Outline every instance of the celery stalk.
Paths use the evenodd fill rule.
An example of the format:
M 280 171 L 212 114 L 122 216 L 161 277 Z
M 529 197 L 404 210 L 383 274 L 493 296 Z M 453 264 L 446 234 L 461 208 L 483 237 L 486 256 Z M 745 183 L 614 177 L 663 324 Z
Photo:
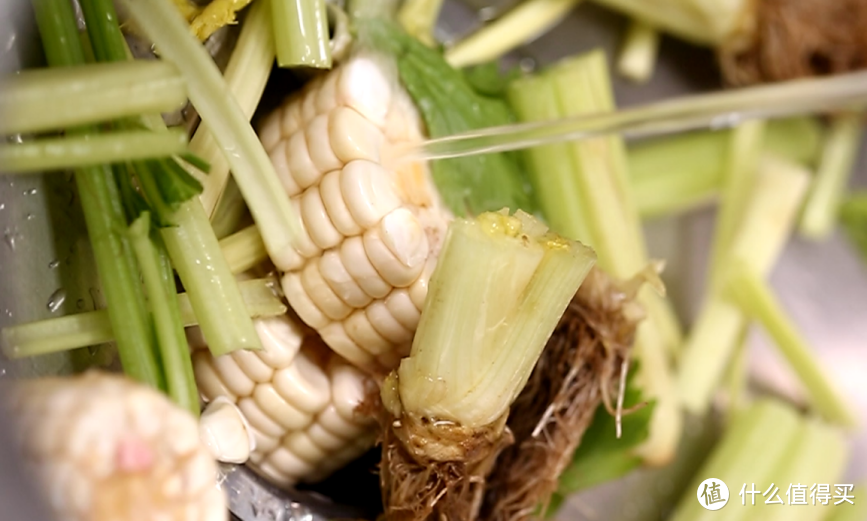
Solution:
M 833 230 L 837 220 L 841 200 L 854 167 L 863 134 L 863 112 L 839 116 L 832 123 L 824 148 L 821 159 L 811 191 L 804 208 L 799 229 L 802 234 L 813 239 L 820 239 L 828 236 Z
M 766 277 L 778 258 L 788 238 L 809 181 L 809 173 L 795 164 L 765 156 L 759 166 L 759 173 L 736 232 L 720 265 L 723 270 L 737 262 L 743 262 L 761 276 Z M 746 322 L 739 308 L 728 301 L 719 293 L 725 282 L 724 273 L 712 281 L 708 296 L 687 339 L 680 362 L 678 374 L 678 389 L 683 405 L 692 412 L 702 415 L 709 407 L 712 395 L 736 346 Z
M 280 67 L 290 67 L 303 66 L 324 69 L 331 68 L 331 50 L 329 41 L 328 20 L 325 0 L 270 0 L 275 41 L 277 60 Z
M 16 359 L 58 352 L 110 342 L 115 339 L 107 310 L 98 310 L 7 327 L 0 331 L 2 354 L 11 359 Z M 286 313 L 287 309 L 285 305 L 275 294 L 272 288 L 273 282 L 268 279 L 256 279 L 239 282 L 239 288 L 243 297 L 248 315 L 252 318 L 260 318 L 278 316 Z M 186 327 L 198 325 L 188 294 L 182 292 L 178 297 L 178 306 L 182 324 Z
M 118 351 L 123 369 L 129 377 L 159 389 L 164 389 L 164 379 L 158 363 L 152 336 L 151 324 L 145 306 L 144 296 L 139 280 L 136 262 L 125 234 L 126 223 L 120 194 L 109 166 L 81 168 L 75 172 L 75 178 L 101 284 L 108 306 L 108 317 L 116 336 Z M 34 0 L 33 5 L 37 23 L 49 65 L 58 68 L 84 64 L 84 52 L 79 44 L 77 26 L 71 4 L 65 0 Z M 83 128 L 69 131 L 71 135 L 85 135 L 94 129 Z
M 854 485 L 854 494 L 858 499 L 854 500 L 854 505 L 842 504 L 835 507 L 824 519 L 824 521 L 862 521 L 867 518 L 867 501 L 864 500 L 864 494 L 867 493 L 867 482 L 862 482 Z
M 687 487 L 671 518 L 672 521 L 738 521 L 745 510 L 740 504 L 739 490 L 743 483 L 756 483 L 757 487 L 769 484 L 767 480 L 783 460 L 790 459 L 796 454 L 791 451 L 797 446 L 797 442 L 804 427 L 803 422 L 789 406 L 769 399 L 761 399 L 743 411 L 738 412 L 724 436 L 697 474 L 694 483 Z M 719 511 L 705 510 L 696 499 L 696 492 L 701 481 L 710 477 L 722 480 L 729 488 L 729 505 Z
M 819 362 L 801 334 L 786 314 L 765 280 L 748 267 L 741 265 L 732 265 L 726 281 L 725 295 L 733 299 L 745 314 L 758 321 L 773 339 L 775 343 L 800 379 L 807 392 L 811 405 L 829 421 L 852 427 L 856 423 L 855 414 L 835 389 L 833 384 L 823 371 Z
M 222 239 L 219 244 L 221 250 L 232 273 L 241 273 L 250 269 L 258 265 L 267 260 L 267 252 L 256 227 L 252 225 Z
M 0 164 L 4 173 L 37 173 L 45 171 L 73 168 L 134 160 L 166 157 L 185 152 L 187 142 L 186 133 L 176 128 L 166 132 L 158 133 L 147 131 L 129 131 L 87 136 L 72 136 L 60 138 L 46 138 L 11 144 L 0 144 Z
M 224 78 L 229 90 L 237 101 L 245 117 L 250 120 L 261 98 L 275 58 L 274 39 L 270 25 L 268 0 L 254 2 L 244 20 L 238 40 L 224 72 Z M 201 123 L 190 141 L 190 150 L 207 161 L 212 166 L 208 175 L 189 169 L 202 182 L 203 188 L 200 198 L 206 212 L 212 220 L 229 178 L 230 166 L 215 137 L 210 131 L 206 123 Z
M 491 24 L 482 28 L 446 51 L 445 56 L 450 65 L 457 68 L 470 66 L 496 59 L 523 44 L 533 40 L 546 32 L 562 20 L 581 0 L 527 0 L 517 5 Z
M 590 248 L 547 232 L 546 228 L 530 216 L 519 211 L 515 216 L 487 213 L 474 220 L 457 219 L 451 223 L 435 270 L 431 278 L 427 299 L 409 357 L 402 360 L 398 372 L 398 389 L 402 413 L 422 418 L 454 422 L 465 429 L 483 429 L 502 419 L 528 379 L 542 350 L 571 299 L 595 262 L 595 256 Z
M 790 452 L 792 457 L 783 458 L 764 483 L 756 483 L 756 487 L 762 487 L 754 506 L 748 498 L 745 502 L 748 507 L 741 518 L 744 521 L 810 521 L 822 519 L 828 507 L 820 504 L 811 505 L 809 488 L 815 483 L 838 484 L 843 477 L 848 457 L 848 444 L 841 432 L 817 419 L 806 419 Z M 761 495 L 772 482 L 779 488 L 778 494 L 786 506 L 767 504 Z M 803 485 L 804 498 L 808 504 L 790 504 L 798 493 L 793 488 L 799 485 Z M 773 499 L 769 493 L 766 499 Z M 746 484 L 750 488 L 751 481 Z
M 294 254 L 295 239 L 298 235 L 301 224 L 285 193 L 269 158 L 258 139 L 243 111 L 233 96 L 213 61 L 202 46 L 188 31 L 183 20 L 167 0 L 121 0 L 135 21 L 156 45 L 163 58 L 177 64 L 187 80 L 190 99 L 220 145 L 235 178 L 259 228 L 272 260 L 279 269 L 286 269 L 287 256 Z
M 629 25 L 617 63 L 617 70 L 623 76 L 637 83 L 646 83 L 652 76 L 659 48 L 660 36 L 656 29 L 639 20 L 632 20 Z
M 150 239 L 150 214 L 144 211 L 132 224 L 129 229 L 130 241 L 141 269 L 143 284 L 146 289 L 162 365 L 166 380 L 167 393 L 174 402 L 195 416 L 199 415 L 199 401 L 188 347 L 178 305 L 173 275 L 163 252 L 162 256 Z
M 83 54 L 80 61 L 67 67 L 24 71 L 0 80 L 0 114 L 0 134 L 27 133 L 61 129 L 84 124 L 95 123 L 146 112 L 169 112 L 180 108 L 186 101 L 187 95 L 183 78 L 172 64 L 156 61 L 135 61 L 126 63 L 85 65 Z
M 443 0 L 408 0 L 401 5 L 397 16 L 400 23 L 407 33 L 429 46 L 433 46 L 435 43 L 433 32 L 437 22 L 442 5 Z

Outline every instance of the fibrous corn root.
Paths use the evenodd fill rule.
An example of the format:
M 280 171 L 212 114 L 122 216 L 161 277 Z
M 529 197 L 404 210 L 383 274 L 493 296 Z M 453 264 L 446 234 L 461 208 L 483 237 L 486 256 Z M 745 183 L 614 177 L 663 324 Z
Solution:
M 375 441 L 374 420 L 356 412 L 372 383 L 366 375 L 341 359 L 325 347 L 314 333 L 289 315 L 254 321 L 264 348 L 260 351 L 238 351 L 214 358 L 200 338 L 192 338 L 194 369 L 201 396 L 207 401 L 222 397 L 236 404 L 245 418 L 252 432 L 255 444 L 251 451 L 249 466 L 277 486 L 289 486 L 299 482 L 316 482 L 367 451 Z
M 58 520 L 91 521 L 141 520 L 216 521 L 228 519 L 225 496 L 217 485 L 217 466 L 207 448 L 201 443 L 196 419 L 156 391 L 119 376 L 90 372 L 81 376 L 66 378 L 42 378 L 14 383 L 5 397 L 17 422 L 17 440 L 26 467 L 33 472 Z
M 720 49 L 720 59 L 725 78 L 732 85 L 742 85 L 846 72 L 867 67 L 867 3 L 862 0 L 757 0 L 754 5 L 758 16 L 748 39 L 738 38 Z
M 421 122 L 412 102 L 383 62 L 368 56 L 357 56 L 327 74 L 314 79 L 265 119 L 258 133 L 301 220 L 303 234 L 295 250 L 271 261 L 283 273 L 282 284 L 287 300 L 300 318 L 320 334 L 327 345 L 355 366 L 383 375 L 407 355 L 426 295 L 428 281 L 451 215 L 443 206 L 425 165 L 417 162 L 394 163 L 388 159 L 396 145 L 422 140 Z
M 572 460 L 572 456 L 600 403 L 610 406 L 630 353 L 636 326 L 642 315 L 629 294 L 636 290 L 637 284 L 617 285 L 598 268 L 594 268 L 582 284 L 545 348 L 525 388 L 511 407 L 508 424 L 516 442 L 502 452 L 489 478 L 481 519 L 495 521 L 514 521 L 528 519 L 539 514 L 539 507 L 544 508 L 557 488 L 559 476 Z

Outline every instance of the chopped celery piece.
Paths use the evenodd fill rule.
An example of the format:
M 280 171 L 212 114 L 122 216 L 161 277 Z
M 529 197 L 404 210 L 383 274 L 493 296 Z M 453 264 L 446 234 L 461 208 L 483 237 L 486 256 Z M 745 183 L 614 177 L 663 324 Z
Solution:
M 795 164 L 765 155 L 759 166 L 759 173 L 755 180 L 753 193 L 748 195 L 748 200 L 738 227 L 720 266 L 722 270 L 737 262 L 743 262 L 761 276 L 766 277 L 776 262 L 789 236 L 809 182 L 809 173 Z M 746 322 L 740 310 L 719 293 L 725 282 L 724 275 L 712 278 L 708 294 L 684 347 L 678 372 L 678 389 L 683 405 L 688 410 L 701 415 L 706 411 L 732 354 L 735 350 Z
M 16 359 L 69 350 L 114 341 L 114 336 L 111 324 L 106 310 L 97 310 L 13 326 L 5 328 L 0 333 L 3 355 L 11 359 Z M 239 288 L 244 299 L 246 311 L 251 318 L 262 318 L 282 315 L 287 312 L 286 306 L 274 292 L 271 279 L 255 279 L 238 282 Z M 187 293 L 178 294 L 178 304 L 181 320 L 185 327 L 193 326 L 198 324 Z
M 821 368 L 821 364 L 801 334 L 786 314 L 765 280 L 753 270 L 741 264 L 730 265 L 725 287 L 725 295 L 733 300 L 746 315 L 758 321 L 772 338 L 784 357 L 798 376 L 808 395 L 810 402 L 814 409 L 829 421 L 852 427 L 856 422 L 854 412 L 835 389 L 833 384 Z
M 529 152 L 527 156 L 531 177 L 544 214 L 554 230 L 590 245 L 598 253 L 600 266 L 614 276 L 624 280 L 634 276 L 649 264 L 639 217 L 631 194 L 625 150 L 621 137 L 610 136 L 564 145 L 553 145 Z M 680 432 L 680 417 L 668 359 L 680 343 L 679 325 L 668 302 L 648 288 L 643 288 L 637 297 L 652 318 L 641 323 L 636 334 L 636 355 L 641 365 L 636 381 L 648 399 L 656 400 L 649 439 L 640 449 L 645 461 L 662 464 L 673 455 Z M 538 76 L 518 79 L 510 85 L 509 96 L 518 117 L 523 121 L 554 117 L 563 117 L 613 110 L 614 106 L 604 54 L 598 51 L 562 61 Z
M 581 0 L 527 0 L 517 5 L 491 24 L 483 27 L 446 51 L 445 58 L 454 67 L 459 68 L 482 63 L 496 59 L 523 44 L 533 40 L 546 32 L 562 20 Z
M 656 29 L 639 20 L 632 20 L 630 24 L 624 39 L 623 47 L 620 52 L 617 64 L 617 69 L 620 74 L 628 79 L 637 83 L 646 83 L 651 77 L 654 70 L 658 52 L 660 36 Z
M 398 12 L 398 20 L 407 33 L 421 41 L 427 45 L 432 47 L 436 43 L 433 34 L 439 15 L 442 6 L 443 0 L 407 0 L 401 6 Z
M 546 227 L 525 213 L 518 211 L 513 217 L 503 213 L 486 213 L 473 220 L 457 219 L 450 224 L 436 267 L 431 277 L 426 303 L 408 358 L 403 359 L 398 370 L 398 388 L 402 410 L 418 417 L 454 422 L 468 429 L 483 428 L 502 418 L 526 383 L 542 350 L 564 311 L 595 261 L 595 254 L 587 247 L 548 232 Z
M 219 244 L 201 205 L 194 200 L 180 206 L 173 218 L 179 225 L 161 229 L 162 236 L 177 271 L 189 295 L 204 336 L 212 353 L 217 356 L 239 349 L 261 349 L 260 340 L 245 308 L 243 299 L 228 263 L 222 254 Z
M 229 90 L 237 101 L 246 119 L 250 120 L 261 98 L 275 58 L 273 33 L 270 27 L 269 11 L 267 1 L 257 1 L 251 7 L 243 23 L 239 37 L 225 70 L 224 77 Z M 201 123 L 190 141 L 190 150 L 207 161 L 212 166 L 207 176 L 190 170 L 203 183 L 203 190 L 200 199 L 209 217 L 213 220 L 216 208 L 228 182 L 230 170 L 229 164 L 217 141 L 206 123 Z
M 104 166 L 79 168 L 75 173 L 75 179 L 102 289 L 108 308 L 108 318 L 116 335 L 118 352 L 124 371 L 130 378 L 164 391 L 165 384 L 153 341 L 151 325 L 135 259 L 126 236 L 127 226 L 119 190 L 110 167 Z M 71 3 L 64 0 L 34 0 L 33 5 L 36 20 L 48 64 L 53 67 L 69 67 L 85 64 L 85 54 L 80 44 L 78 28 Z M 85 135 L 96 130 L 92 128 L 78 128 L 66 131 L 71 135 Z
M 187 94 L 183 78 L 172 64 L 158 61 L 134 61 L 122 63 L 84 65 L 83 60 L 75 66 L 24 71 L 0 80 L 0 114 L 0 134 L 27 133 L 61 129 L 84 124 L 95 123 L 148 112 L 170 112 L 179 108 L 186 102 Z
M 696 476 L 694 483 L 687 487 L 672 516 L 670 521 L 738 521 L 744 512 L 742 505 L 732 504 L 740 501 L 738 493 L 742 483 L 756 483 L 757 487 L 770 484 L 768 480 L 781 462 L 795 456 L 794 449 L 804 427 L 803 422 L 796 412 L 787 405 L 768 399 L 761 399 L 742 411 L 738 411 L 724 435 Z M 696 492 L 700 483 L 707 478 L 715 478 L 724 482 L 729 488 L 729 505 L 725 508 L 715 511 L 706 510 L 696 499 Z
M 831 125 L 813 184 L 802 214 L 799 231 L 805 236 L 816 239 L 827 237 L 833 230 L 836 224 L 842 197 L 852 173 L 863 135 L 863 113 L 855 113 L 836 117 Z
M 177 64 L 187 81 L 190 99 L 225 154 L 232 172 L 260 230 L 272 260 L 278 268 L 285 270 L 288 256 L 294 255 L 295 241 L 301 227 L 300 218 L 293 210 L 271 162 L 243 111 L 235 99 L 217 67 L 205 49 L 189 32 L 182 18 L 167 0 L 121 0 L 138 25 L 155 44 L 163 58 Z
M 271 7 L 271 16 L 275 38 L 277 60 L 280 67 L 294 67 L 303 66 L 324 69 L 330 69 L 332 62 L 328 26 L 328 20 L 325 0 L 269 0 Z
M 173 129 L 167 132 L 132 131 L 109 133 L 90 136 L 73 136 L 58 138 L 45 138 L 19 143 L 0 144 L 0 164 L 4 173 L 30 173 L 81 167 L 143 159 L 167 157 L 185 151 L 187 142 L 186 133 L 180 130 Z
M 241 273 L 250 269 L 258 265 L 267 260 L 267 252 L 261 238 L 254 224 L 246 228 L 224 238 L 220 240 L 220 248 L 232 273 Z
M 143 284 L 146 290 L 149 308 L 153 318 L 153 324 L 162 366 L 166 381 L 167 394 L 174 402 L 195 416 L 199 415 L 199 402 L 189 350 L 179 309 L 172 271 L 164 252 L 160 252 L 151 240 L 150 214 L 144 211 L 132 224 L 129 229 L 130 241 L 137 258 L 141 271 Z

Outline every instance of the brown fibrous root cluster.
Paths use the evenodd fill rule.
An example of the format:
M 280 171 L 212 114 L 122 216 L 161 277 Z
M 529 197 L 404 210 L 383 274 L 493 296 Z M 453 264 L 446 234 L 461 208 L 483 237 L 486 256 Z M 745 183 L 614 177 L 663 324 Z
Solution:
M 867 62 L 867 0 L 756 0 L 756 22 L 748 38 L 738 38 L 720 50 L 720 60 L 726 81 L 733 85 L 744 85 L 839 73 L 866 68 Z
M 565 312 L 547 345 L 525 388 L 511 408 L 506 425 L 492 430 L 495 436 L 465 437 L 467 433 L 436 433 L 436 437 L 454 435 L 456 439 L 470 439 L 463 451 L 465 457 L 451 461 L 426 459 L 417 448 L 427 443 L 418 424 L 408 427 L 406 418 L 396 419 L 387 412 L 383 412 L 383 452 L 380 476 L 386 520 L 464 520 L 518 521 L 538 516 L 540 504 L 544 509 L 556 489 L 559 476 L 569 463 L 598 406 L 603 403 L 613 412 L 640 315 L 633 300 L 638 283 L 617 284 L 597 268 L 590 273 Z

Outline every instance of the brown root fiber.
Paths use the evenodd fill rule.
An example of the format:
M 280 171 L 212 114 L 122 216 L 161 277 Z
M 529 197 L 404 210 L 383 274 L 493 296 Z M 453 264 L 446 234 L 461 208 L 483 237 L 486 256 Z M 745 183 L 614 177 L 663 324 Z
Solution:
M 525 388 L 511 408 L 508 423 L 516 442 L 502 452 L 489 478 L 482 510 L 482 519 L 493 521 L 516 521 L 538 516 L 540 507 L 544 509 L 557 488 L 558 478 L 569 463 L 597 408 L 604 398 L 611 411 L 609 397 L 615 397 L 623 365 L 630 353 L 638 317 L 631 299 L 599 269 L 593 268 L 558 324 Z
M 733 85 L 743 85 L 838 73 L 867 68 L 867 0 L 758 0 L 757 5 L 757 23 L 752 38 L 725 46 L 720 51 L 720 61 L 726 81 Z

